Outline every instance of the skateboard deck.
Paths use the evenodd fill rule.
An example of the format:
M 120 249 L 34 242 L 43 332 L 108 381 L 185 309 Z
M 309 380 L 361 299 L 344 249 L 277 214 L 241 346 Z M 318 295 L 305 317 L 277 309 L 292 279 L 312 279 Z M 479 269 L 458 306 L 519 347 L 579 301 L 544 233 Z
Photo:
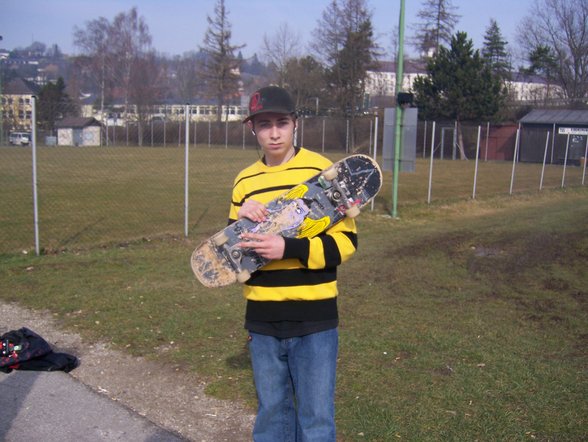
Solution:
M 252 273 L 267 264 L 269 260 L 257 255 L 253 250 L 235 247 L 241 241 L 240 237 L 244 232 L 274 234 L 294 238 L 315 237 L 346 217 L 354 217 L 358 215 L 361 207 L 365 206 L 380 190 L 382 183 L 381 170 L 375 161 L 366 155 L 352 155 L 341 160 L 304 182 L 294 187 L 266 205 L 269 213 L 265 221 L 257 223 L 245 218 L 238 220 L 203 242 L 193 251 L 191 258 L 191 267 L 198 280 L 206 287 L 220 287 L 248 280 Z

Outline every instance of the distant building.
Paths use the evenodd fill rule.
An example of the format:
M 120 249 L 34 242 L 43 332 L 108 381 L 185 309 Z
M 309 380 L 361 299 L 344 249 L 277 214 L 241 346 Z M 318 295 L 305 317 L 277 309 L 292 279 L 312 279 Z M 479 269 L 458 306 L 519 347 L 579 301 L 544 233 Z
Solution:
M 20 78 L 17 78 L 2 85 L 2 94 L 0 98 L 0 102 L 2 114 L 2 125 L 12 131 L 31 131 L 32 123 L 32 98 L 37 92 L 36 87 L 30 83 Z
M 72 117 L 68 117 L 56 122 L 55 125 L 57 132 L 57 144 L 61 146 L 101 146 L 101 123 L 94 118 Z
M 125 119 L 124 105 L 120 103 L 115 103 L 105 107 L 103 116 L 95 106 L 95 97 L 91 96 L 85 96 L 81 102 L 81 114 L 85 117 L 92 117 L 99 121 L 104 125 L 109 127 L 116 126 L 125 126 L 126 122 L 131 123 L 139 121 L 139 117 L 136 106 L 132 104 L 128 106 Z M 143 115 L 143 119 L 148 122 L 154 121 L 159 122 L 165 121 L 170 122 L 181 122 L 185 121 L 185 111 L 186 104 L 182 104 L 180 100 L 168 100 L 167 103 L 159 103 L 151 106 L 147 115 Z M 217 115 L 217 105 L 210 103 L 202 103 L 200 104 L 189 104 L 189 113 L 191 122 L 212 122 L 216 121 Z M 221 121 L 240 121 L 247 115 L 247 107 L 235 104 L 222 105 L 221 116 Z
M 533 75 L 527 75 L 519 73 L 513 73 L 511 80 L 507 81 L 507 86 L 511 100 L 516 102 L 533 103 L 539 105 L 559 99 L 563 98 L 563 91 L 561 87 L 550 82 L 541 77 Z
M 517 102 L 536 103 L 551 101 L 562 97 L 562 89 L 558 86 L 549 82 L 538 76 L 525 75 L 518 73 L 513 73 L 511 80 L 506 81 L 506 86 L 509 92 L 510 100 Z M 396 73 L 396 63 L 389 61 L 381 62 L 377 70 L 372 70 L 367 72 L 366 91 L 370 98 L 379 97 L 395 97 Z M 403 91 L 412 91 L 415 79 L 420 76 L 428 76 L 425 62 L 417 60 L 405 60 L 404 65 L 402 88 Z
M 367 71 L 366 88 L 365 92 L 371 97 L 392 97 L 395 95 L 396 75 L 396 62 L 384 61 L 379 64 L 378 69 Z M 405 60 L 404 67 L 402 87 L 403 91 L 411 91 L 415 79 L 419 76 L 427 76 L 425 63 L 412 60 Z

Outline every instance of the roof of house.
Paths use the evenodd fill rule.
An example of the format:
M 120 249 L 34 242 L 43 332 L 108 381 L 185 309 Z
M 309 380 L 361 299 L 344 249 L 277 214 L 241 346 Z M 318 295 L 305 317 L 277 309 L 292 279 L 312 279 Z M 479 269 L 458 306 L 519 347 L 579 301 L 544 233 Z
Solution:
M 523 125 L 525 123 L 536 124 L 561 124 L 588 125 L 588 110 L 553 109 L 539 109 L 537 110 L 533 110 L 522 118 L 520 121 Z
M 102 124 L 94 118 L 76 117 L 67 117 L 56 122 L 55 125 L 56 128 L 82 128 L 90 126 L 99 126 Z
M 34 85 L 26 81 L 21 78 L 16 78 L 3 85 L 2 90 L 2 95 L 35 95 L 38 88 Z

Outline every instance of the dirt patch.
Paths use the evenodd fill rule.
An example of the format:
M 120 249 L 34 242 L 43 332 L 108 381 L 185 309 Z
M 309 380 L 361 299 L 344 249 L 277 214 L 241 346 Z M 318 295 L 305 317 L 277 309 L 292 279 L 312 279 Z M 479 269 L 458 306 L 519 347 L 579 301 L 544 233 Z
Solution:
M 203 392 L 206 384 L 202 379 L 177 367 L 169 366 L 142 358 L 133 357 L 111 349 L 105 344 L 85 344 L 79 335 L 61 331 L 50 313 L 26 310 L 14 304 L 7 304 L 0 302 L 1 334 L 9 330 L 26 327 L 38 333 L 52 345 L 56 351 L 66 352 L 77 356 L 82 364 L 69 374 L 99 393 L 121 403 L 160 426 L 178 433 L 189 440 L 201 442 L 229 441 L 234 442 L 251 441 L 251 429 L 254 417 L 239 404 L 227 401 L 221 401 L 208 396 Z

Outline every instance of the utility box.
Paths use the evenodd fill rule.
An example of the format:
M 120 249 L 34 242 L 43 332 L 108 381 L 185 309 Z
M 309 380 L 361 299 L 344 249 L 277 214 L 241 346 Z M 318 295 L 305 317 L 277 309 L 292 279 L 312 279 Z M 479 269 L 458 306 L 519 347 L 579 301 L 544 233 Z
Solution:
M 403 121 L 401 126 L 402 134 L 402 143 L 400 151 L 400 172 L 415 172 L 416 166 L 416 149 L 418 108 L 407 108 L 403 110 Z M 393 171 L 394 167 L 395 153 L 395 136 L 396 114 L 396 108 L 385 108 L 384 117 L 383 150 L 383 161 L 382 165 L 384 171 Z

